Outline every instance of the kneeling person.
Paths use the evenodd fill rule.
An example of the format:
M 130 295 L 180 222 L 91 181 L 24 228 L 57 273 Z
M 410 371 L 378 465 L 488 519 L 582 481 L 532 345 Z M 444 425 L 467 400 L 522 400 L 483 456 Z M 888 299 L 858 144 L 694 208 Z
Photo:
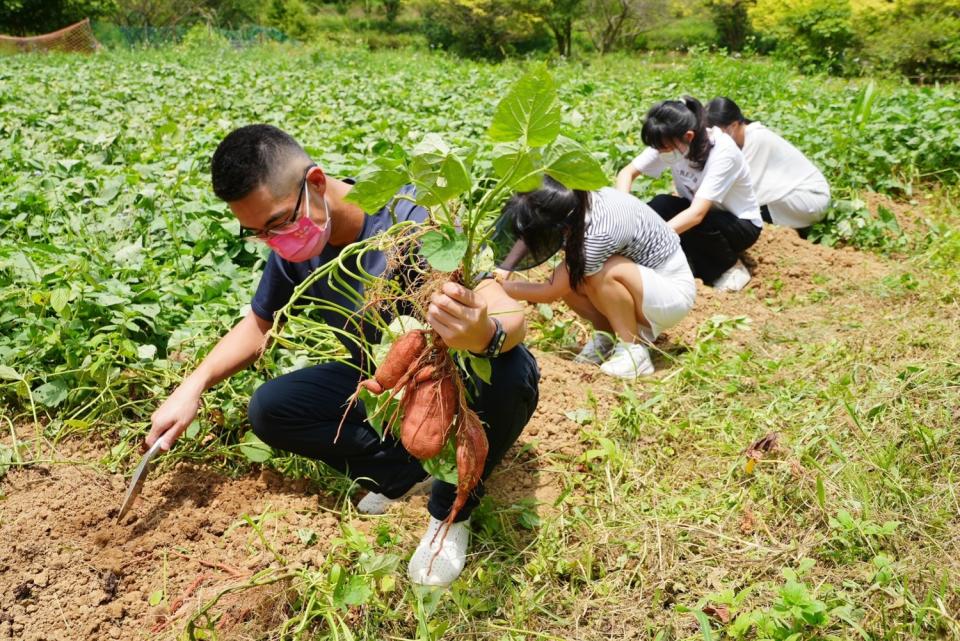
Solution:
M 370 216 L 344 199 L 353 185 L 326 176 L 291 136 L 269 125 L 252 125 L 235 130 L 221 142 L 212 159 L 214 193 L 227 202 L 247 235 L 272 247 L 249 314 L 236 325 L 154 413 L 147 446 L 162 438 L 167 450 L 196 416 L 203 391 L 257 360 L 277 312 L 290 300 L 294 291 L 315 269 L 337 258 L 344 246 L 384 231 L 392 224 L 389 206 Z M 363 406 L 354 405 L 348 412 L 340 437 L 334 442 L 348 400 L 361 379 L 357 345 L 345 340 L 355 363 L 324 363 L 280 376 L 258 387 L 250 401 L 249 416 L 256 434 L 269 445 L 325 462 L 370 491 L 360 507 L 369 512 L 382 512 L 389 501 L 400 498 L 428 477 L 423 468 L 391 434 L 382 439 L 367 421 Z M 492 356 L 491 383 L 470 379 L 471 405 L 483 422 L 490 446 L 483 474 L 484 480 L 517 438 L 537 406 L 539 373 L 531 353 L 521 344 L 526 328 L 517 304 L 494 279 L 482 281 L 474 290 L 449 281 L 432 297 L 426 320 L 449 347 Z M 453 505 L 457 487 L 437 479 L 432 482 L 427 529 L 408 567 L 412 581 L 430 585 L 449 585 L 463 569 L 469 535 L 468 520 L 483 491 L 482 479 L 445 537 L 434 536 Z M 362 285 L 347 276 L 360 270 L 386 278 L 386 257 L 380 252 L 366 252 L 361 259 L 347 259 L 345 278 L 356 292 L 362 291 Z M 343 284 L 319 278 L 305 294 L 352 310 L 357 304 L 340 293 Z M 399 221 L 424 222 L 428 212 L 401 197 L 392 211 Z M 323 311 L 325 322 L 353 333 L 356 327 L 334 311 Z M 414 188 L 405 186 L 398 195 L 411 195 Z M 357 340 L 377 341 L 372 333 Z

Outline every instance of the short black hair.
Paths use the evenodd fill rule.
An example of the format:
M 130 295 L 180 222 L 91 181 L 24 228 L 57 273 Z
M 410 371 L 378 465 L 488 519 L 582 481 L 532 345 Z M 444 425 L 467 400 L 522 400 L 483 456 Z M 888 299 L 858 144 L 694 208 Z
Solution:
M 694 135 L 687 158 L 695 168 L 703 169 L 712 147 L 707 134 L 704 108 L 698 100 L 690 96 L 684 96 L 679 100 L 667 100 L 655 104 L 647 113 L 641 131 L 641 139 L 645 145 L 658 149 L 663 149 L 682 138 L 687 131 L 693 131 Z
M 242 199 L 259 186 L 270 183 L 276 171 L 284 169 L 288 159 L 301 157 L 309 163 L 309 157 L 293 137 L 276 127 L 265 124 L 254 124 L 238 128 L 228 134 L 218 146 L 211 159 L 211 177 L 215 194 L 227 203 Z

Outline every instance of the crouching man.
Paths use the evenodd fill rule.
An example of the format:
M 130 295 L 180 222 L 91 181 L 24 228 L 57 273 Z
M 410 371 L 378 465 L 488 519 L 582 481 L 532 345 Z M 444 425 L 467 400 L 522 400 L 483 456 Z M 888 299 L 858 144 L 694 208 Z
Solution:
M 249 239 L 266 243 L 272 249 L 247 316 L 237 323 L 152 415 L 152 427 L 145 441 L 149 447 L 161 438 L 167 450 L 197 416 L 202 392 L 257 360 L 277 312 L 289 301 L 295 288 L 319 267 L 337 258 L 343 247 L 386 230 L 392 222 L 388 207 L 369 216 L 345 199 L 353 184 L 326 176 L 292 137 L 270 125 L 249 125 L 229 133 L 214 152 L 211 169 L 214 193 L 228 204 Z M 339 438 L 334 440 L 348 400 L 361 378 L 356 345 L 349 344 L 356 365 L 334 362 L 309 367 L 272 379 L 256 390 L 249 404 L 249 417 L 255 433 L 271 446 L 325 462 L 369 491 L 357 506 L 361 512 L 379 513 L 429 478 L 423 468 L 392 435 L 382 439 L 368 423 L 362 404 L 351 407 Z M 527 424 L 537 404 L 539 372 L 534 358 L 522 344 L 526 327 L 520 307 L 494 279 L 483 280 L 473 290 L 449 281 L 432 296 L 426 320 L 449 347 L 489 356 L 492 364 L 491 383 L 471 380 L 471 405 L 484 424 L 490 447 L 482 478 L 486 479 Z M 426 585 L 448 586 L 463 570 L 469 537 L 469 518 L 484 489 L 481 481 L 445 537 L 434 536 L 449 513 L 456 494 L 456 486 L 433 479 L 428 506 L 429 522 L 407 570 L 412 581 Z M 313 283 L 306 295 L 352 309 L 357 308 L 324 278 Z M 394 213 L 399 221 L 423 222 L 429 213 L 403 198 L 395 202 Z M 386 278 L 386 258 L 381 252 L 367 252 L 358 265 L 368 273 Z M 342 315 L 324 311 L 326 323 L 350 330 Z M 412 187 L 404 187 L 398 195 L 412 194 Z M 363 291 L 360 282 L 352 282 L 354 290 Z

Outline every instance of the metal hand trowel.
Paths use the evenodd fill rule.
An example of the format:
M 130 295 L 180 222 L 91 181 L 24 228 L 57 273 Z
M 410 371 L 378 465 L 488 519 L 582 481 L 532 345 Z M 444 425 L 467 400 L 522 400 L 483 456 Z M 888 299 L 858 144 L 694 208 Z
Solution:
M 154 444 L 146 453 L 134 472 L 132 479 L 125 496 L 117 518 L 118 521 L 122 520 L 129 510 L 142 490 L 143 484 L 149 472 L 151 460 L 161 451 L 161 441 L 163 440 L 158 438 Z

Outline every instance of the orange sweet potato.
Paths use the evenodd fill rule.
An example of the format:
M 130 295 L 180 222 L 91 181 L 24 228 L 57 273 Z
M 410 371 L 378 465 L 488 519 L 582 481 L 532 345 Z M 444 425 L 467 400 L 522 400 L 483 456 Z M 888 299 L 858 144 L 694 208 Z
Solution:
M 385 390 L 392 389 L 399 384 L 405 383 L 404 377 L 410 373 L 412 368 L 420 359 L 427 347 L 426 331 L 422 330 L 411 330 L 403 335 L 394 342 L 384 360 L 377 369 L 373 378 L 362 382 L 362 386 L 375 393 L 380 393 Z
M 458 481 L 456 498 L 446 522 L 451 525 L 459 512 L 465 504 L 471 492 L 476 488 L 482 477 L 489 449 L 489 445 L 484 428 L 477 414 L 472 410 L 467 409 L 464 413 L 457 432 L 457 441 L 456 454 Z
M 429 459 L 439 454 L 447 440 L 457 409 L 457 390 L 451 377 L 455 372 L 435 377 L 423 376 L 422 373 L 431 372 L 436 376 L 436 370 L 429 366 L 421 371 L 407 386 L 402 404 L 404 414 L 400 429 L 401 442 L 410 454 L 421 460 Z

